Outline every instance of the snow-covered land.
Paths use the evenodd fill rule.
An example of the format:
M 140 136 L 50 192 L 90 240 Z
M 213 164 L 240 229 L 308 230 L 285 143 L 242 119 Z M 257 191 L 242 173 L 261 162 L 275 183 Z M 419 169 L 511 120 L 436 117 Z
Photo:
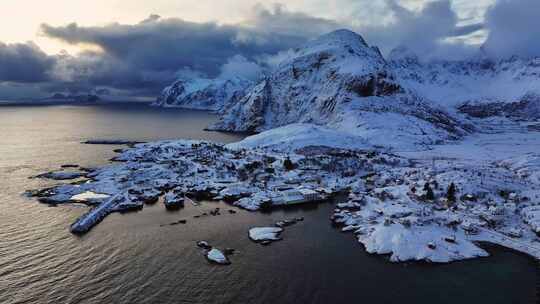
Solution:
M 290 189 L 311 189 L 328 199 L 337 192 L 348 193 L 349 199 L 337 205 L 332 218 L 345 231 L 353 232 L 369 253 L 388 254 L 391 261 L 425 260 L 433 262 L 446 262 L 489 255 L 476 244 L 481 241 L 503 245 L 540 258 L 540 243 L 537 234 L 540 224 L 540 182 L 539 178 L 540 154 L 533 152 L 507 151 L 502 144 L 500 149 L 489 146 L 490 141 L 497 147 L 501 134 L 487 134 L 452 145 L 442 145 L 428 151 L 390 153 L 367 149 L 358 150 L 328 147 L 332 141 L 312 145 L 310 140 L 304 144 L 264 141 L 260 148 L 255 143 L 265 133 L 228 146 L 200 141 L 174 141 L 140 144 L 121 153 L 117 158 L 120 162 L 88 173 L 89 182 L 62 185 L 33 193 L 47 203 L 59 203 L 80 202 L 86 193 L 102 194 L 88 203 L 99 205 L 72 226 L 73 232 L 85 232 L 110 212 L 142 208 L 146 202 L 155 202 L 161 197 L 174 196 L 226 201 L 237 206 L 253 211 L 278 205 L 283 206 L 281 197 Z M 523 151 L 534 151 L 540 144 L 538 133 L 529 132 L 507 138 L 506 145 L 522 147 Z M 257 241 L 279 238 L 280 227 L 253 228 L 249 233 L 250 238 Z M 320 128 L 309 128 L 315 138 L 327 136 L 327 130 Z M 476 156 L 467 158 L 468 152 L 473 151 Z M 490 154 L 483 157 L 482 149 L 486 149 Z
M 362 138 L 350 135 L 331 129 L 311 124 L 292 124 L 284 127 L 276 128 L 247 138 L 241 142 L 229 144 L 227 147 L 233 149 L 250 149 L 257 148 L 278 149 L 283 152 L 292 152 L 297 149 L 308 146 L 323 146 L 336 148 L 353 149 L 365 149 L 371 147 Z
M 468 114 L 479 115 L 497 114 L 514 115 L 522 115 L 539 118 L 539 102 L 540 58 L 531 58 L 527 59 L 515 57 L 501 60 L 493 60 L 486 57 L 477 57 L 462 61 L 440 61 L 424 63 L 413 53 L 408 49 L 401 47 L 392 51 L 389 56 L 389 64 L 394 72 L 400 84 L 413 90 L 432 101 L 446 107 L 457 108 Z M 473 112 L 477 106 L 485 105 L 488 112 L 483 113 Z M 501 109 L 492 109 L 497 106 Z
M 283 230 L 282 228 L 278 227 L 257 227 L 249 230 L 249 236 L 251 240 L 259 242 L 266 241 L 276 241 L 281 239 L 279 235 Z

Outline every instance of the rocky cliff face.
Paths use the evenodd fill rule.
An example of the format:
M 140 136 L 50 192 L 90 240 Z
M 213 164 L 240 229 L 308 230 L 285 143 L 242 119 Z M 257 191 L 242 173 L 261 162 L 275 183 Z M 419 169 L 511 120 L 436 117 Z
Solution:
M 504 117 L 517 121 L 528 121 L 540 119 L 540 95 L 533 93 L 528 93 L 518 100 L 514 100 L 505 102 L 496 100 L 488 101 L 489 100 L 474 101 L 468 102 L 458 107 L 459 111 L 475 118 L 487 118 L 495 116 Z
M 417 143 L 427 144 L 458 137 L 466 132 L 466 127 L 444 111 L 442 107 L 433 106 L 426 100 L 400 84 L 391 68 L 377 48 L 369 46 L 358 34 L 343 29 L 323 36 L 296 50 L 292 56 L 281 63 L 276 71 L 252 89 L 241 99 L 227 106 L 220 120 L 213 128 L 217 130 L 258 132 L 293 123 L 310 123 L 329 126 L 333 128 L 374 140 L 382 143 L 382 137 L 390 135 L 390 140 L 396 140 L 396 145 L 403 139 L 412 140 Z
M 227 104 L 235 102 L 244 96 L 247 90 L 252 84 L 252 82 L 241 78 L 223 79 L 215 79 L 195 78 L 187 79 L 183 78 L 178 80 L 170 86 L 164 89 L 162 93 L 157 99 L 154 105 L 158 106 L 205 110 L 210 110 L 220 112 Z

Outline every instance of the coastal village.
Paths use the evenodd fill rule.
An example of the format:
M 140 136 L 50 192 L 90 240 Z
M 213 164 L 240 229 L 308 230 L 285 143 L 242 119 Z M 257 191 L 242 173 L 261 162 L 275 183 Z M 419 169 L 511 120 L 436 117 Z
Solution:
M 250 211 L 286 208 L 290 205 L 328 203 L 336 204 L 334 212 L 328 217 L 341 231 L 353 233 L 369 253 L 387 255 L 392 262 L 419 260 L 441 263 L 490 255 L 478 245 L 485 242 L 508 247 L 540 259 L 540 184 L 537 174 L 540 156 L 534 155 L 476 166 L 443 159 L 420 160 L 372 150 L 351 150 L 321 146 L 308 146 L 285 152 L 272 148 L 246 149 L 238 145 L 228 146 L 209 142 L 180 140 L 136 145 L 132 148 L 117 150 L 119 154 L 111 165 L 95 169 L 68 167 L 39 177 L 66 180 L 71 177 L 80 179 L 50 188 L 28 192 L 46 204 L 84 203 L 93 207 L 71 226 L 71 232 L 78 234 L 86 233 L 110 213 L 140 210 L 145 204 L 160 202 L 169 210 L 181 209 L 187 201 L 222 201 Z M 303 219 L 290 219 L 278 223 L 273 227 L 255 227 L 248 232 L 251 239 L 264 245 L 280 239 L 279 235 L 286 226 L 297 223 Z M 221 264 L 229 263 L 225 253 L 205 245 L 208 259 Z

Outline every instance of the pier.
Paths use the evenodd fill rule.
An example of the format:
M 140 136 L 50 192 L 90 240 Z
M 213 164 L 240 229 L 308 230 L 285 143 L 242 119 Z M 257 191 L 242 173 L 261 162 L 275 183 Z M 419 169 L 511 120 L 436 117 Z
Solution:
M 72 233 L 79 234 L 83 234 L 87 232 L 93 228 L 97 224 L 113 211 L 115 207 L 119 202 L 120 192 L 99 205 L 80 217 L 77 221 L 72 224 L 70 230 Z

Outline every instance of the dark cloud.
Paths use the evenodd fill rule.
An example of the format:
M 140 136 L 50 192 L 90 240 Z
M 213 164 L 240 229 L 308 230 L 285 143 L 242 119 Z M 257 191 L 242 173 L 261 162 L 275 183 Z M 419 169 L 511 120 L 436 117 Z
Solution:
M 264 6 L 256 5 L 243 23 L 231 25 L 222 25 L 215 23 L 195 23 L 176 18 L 163 18 L 154 14 L 139 23 L 130 25 L 116 23 L 103 26 L 81 26 L 76 23 L 58 27 L 45 24 L 40 28 L 43 35 L 72 44 L 92 44 L 102 51 L 90 51 L 73 56 L 66 53 L 54 56 L 48 56 L 32 43 L 7 45 L 0 43 L 0 83 L 31 83 L 33 88 L 37 86 L 48 92 L 60 91 L 81 92 L 104 89 L 117 93 L 147 96 L 155 95 L 175 78 L 189 71 L 211 77 L 236 74 L 255 79 L 262 65 L 272 66 L 280 58 L 288 56 L 288 51 L 315 37 L 338 28 L 350 28 L 362 34 L 370 44 L 379 46 L 386 54 L 396 46 L 406 45 L 421 57 L 426 59 L 443 58 L 457 59 L 473 55 L 478 48 L 464 43 L 468 37 L 476 35 L 484 30 L 491 32 L 484 47 L 487 51 L 498 56 L 519 55 L 538 55 L 540 48 L 539 32 L 535 14 L 540 8 L 539 0 L 500 0 L 488 12 L 486 24 L 470 24 L 462 26 L 449 0 L 430 1 L 419 10 L 412 10 L 397 0 L 383 0 L 376 2 L 353 0 L 338 0 L 339 5 L 349 9 L 350 14 L 338 21 L 315 17 L 304 13 L 288 11 L 283 5 Z M 366 4 L 381 14 L 381 22 L 375 22 L 375 17 L 366 12 Z
M 21 82 L 32 83 L 46 81 L 49 79 L 48 72 L 54 64 L 54 58 L 49 56 L 40 50 L 38 46 L 31 42 L 26 43 L 6 44 L 0 42 L 0 82 Z
M 160 84 L 171 80 L 171 76 L 167 73 L 166 75 L 161 75 L 157 72 L 136 69 L 128 63 L 113 57 L 106 53 L 94 52 L 84 52 L 76 56 L 66 54 L 57 57 L 56 62 L 50 73 L 54 80 L 43 87 L 48 91 L 55 91 L 61 88 L 74 92 L 87 92 L 92 90 L 97 87 L 109 87 L 128 91 L 132 90 L 138 92 L 145 91 L 148 93 L 159 88 Z
M 469 56 L 476 51 L 476 47 L 472 47 L 459 43 L 450 43 L 447 39 L 467 35 L 482 29 L 483 25 L 479 24 L 475 24 L 467 26 L 458 26 L 459 19 L 456 13 L 453 9 L 449 0 L 444 0 L 429 2 L 420 11 L 415 11 L 402 6 L 398 0 L 385 0 L 388 9 L 391 13 L 393 21 L 385 25 L 367 26 L 360 29 L 360 31 L 364 31 L 367 40 L 374 44 L 378 45 L 381 49 L 387 53 L 392 49 L 398 46 L 406 46 L 425 59 L 434 59 L 445 58 L 450 55 L 456 59 Z
M 59 57 L 52 73 L 59 81 L 54 86 L 76 84 L 77 87 L 91 87 L 97 85 L 104 85 L 127 90 L 131 88 L 145 88 L 148 94 L 155 94 L 176 77 L 179 70 L 187 69 L 199 71 L 211 77 L 237 70 L 238 66 L 249 67 L 249 77 L 254 77 L 252 73 L 258 69 L 253 62 L 262 55 L 275 53 L 300 45 L 312 37 L 335 27 L 335 23 L 303 14 L 289 12 L 279 5 L 268 9 L 257 5 L 247 22 L 236 25 L 219 25 L 215 23 L 200 23 L 190 22 L 175 18 L 162 19 L 155 14 L 135 25 L 112 24 L 99 27 L 84 27 L 75 23 L 58 27 L 43 24 L 41 28 L 43 35 L 72 44 L 91 44 L 99 47 L 103 52 L 88 52 L 75 57 L 67 55 Z M 290 30 L 299 27 L 311 30 L 297 31 Z M 317 23 L 318 27 L 310 26 Z
M 273 35 L 277 34 L 290 36 L 294 36 L 302 41 L 308 38 L 314 38 L 319 36 L 323 33 L 327 33 L 345 26 L 337 21 L 312 16 L 301 12 L 292 12 L 286 9 L 285 5 L 279 4 L 274 4 L 269 8 L 257 3 L 254 7 L 251 14 L 245 23 L 258 34 L 265 33 L 268 35 Z
M 132 25 L 113 24 L 102 27 L 81 27 L 74 23 L 63 27 L 54 27 L 46 24 L 42 25 L 42 32 L 49 37 L 57 39 L 73 44 L 93 44 L 98 46 L 110 57 L 121 61 L 134 69 L 144 71 L 173 73 L 183 67 L 200 70 L 212 75 L 219 73 L 220 67 L 230 58 L 239 54 L 247 58 L 251 58 L 262 53 L 274 53 L 297 45 L 299 37 L 289 34 L 280 34 L 259 32 L 247 27 L 188 22 L 177 18 L 163 19 L 153 16 L 138 24 Z
M 536 56 L 540 56 L 540 21 L 539 17 L 540 9 L 540 1 L 536 0 L 500 0 L 488 10 L 486 17 L 486 26 L 489 31 L 488 37 L 482 48 L 489 54 L 498 57 L 506 57 L 516 55 L 527 57 Z
M 365 37 L 369 44 L 379 46 L 386 54 L 398 46 L 407 46 L 425 59 L 436 59 L 450 57 L 456 59 L 467 57 L 478 51 L 478 47 L 465 44 L 462 38 L 482 30 L 485 25 L 478 23 L 460 25 L 461 21 L 454 10 L 450 0 L 441 0 L 427 1 L 420 10 L 414 10 L 404 5 L 405 1 L 393 0 L 370 1 L 352 0 L 336 0 L 335 4 L 346 9 L 351 13 L 338 21 L 322 18 L 318 18 L 302 13 L 294 13 L 289 11 L 282 5 L 275 5 L 270 8 L 260 5 L 255 6 L 251 17 L 248 21 L 252 28 L 256 29 L 255 33 L 277 33 L 285 35 L 297 35 L 299 41 L 316 37 L 324 33 L 340 28 L 348 28 L 356 31 Z
M 484 24 L 480 23 L 475 23 L 477 24 L 472 24 L 464 26 L 456 26 L 453 31 L 449 36 L 457 37 L 462 36 L 466 36 L 484 29 Z
M 158 71 L 172 71 L 184 66 L 209 71 L 217 71 L 220 63 L 239 52 L 242 48 L 232 43 L 236 33 L 232 28 L 219 26 L 212 23 L 201 24 L 186 22 L 178 19 L 148 20 L 135 25 L 126 25 L 114 24 L 103 27 L 81 27 L 74 23 L 64 27 L 54 27 L 44 24 L 41 29 L 45 35 L 73 44 L 85 43 L 99 46 L 107 55 L 122 61 L 136 69 Z

